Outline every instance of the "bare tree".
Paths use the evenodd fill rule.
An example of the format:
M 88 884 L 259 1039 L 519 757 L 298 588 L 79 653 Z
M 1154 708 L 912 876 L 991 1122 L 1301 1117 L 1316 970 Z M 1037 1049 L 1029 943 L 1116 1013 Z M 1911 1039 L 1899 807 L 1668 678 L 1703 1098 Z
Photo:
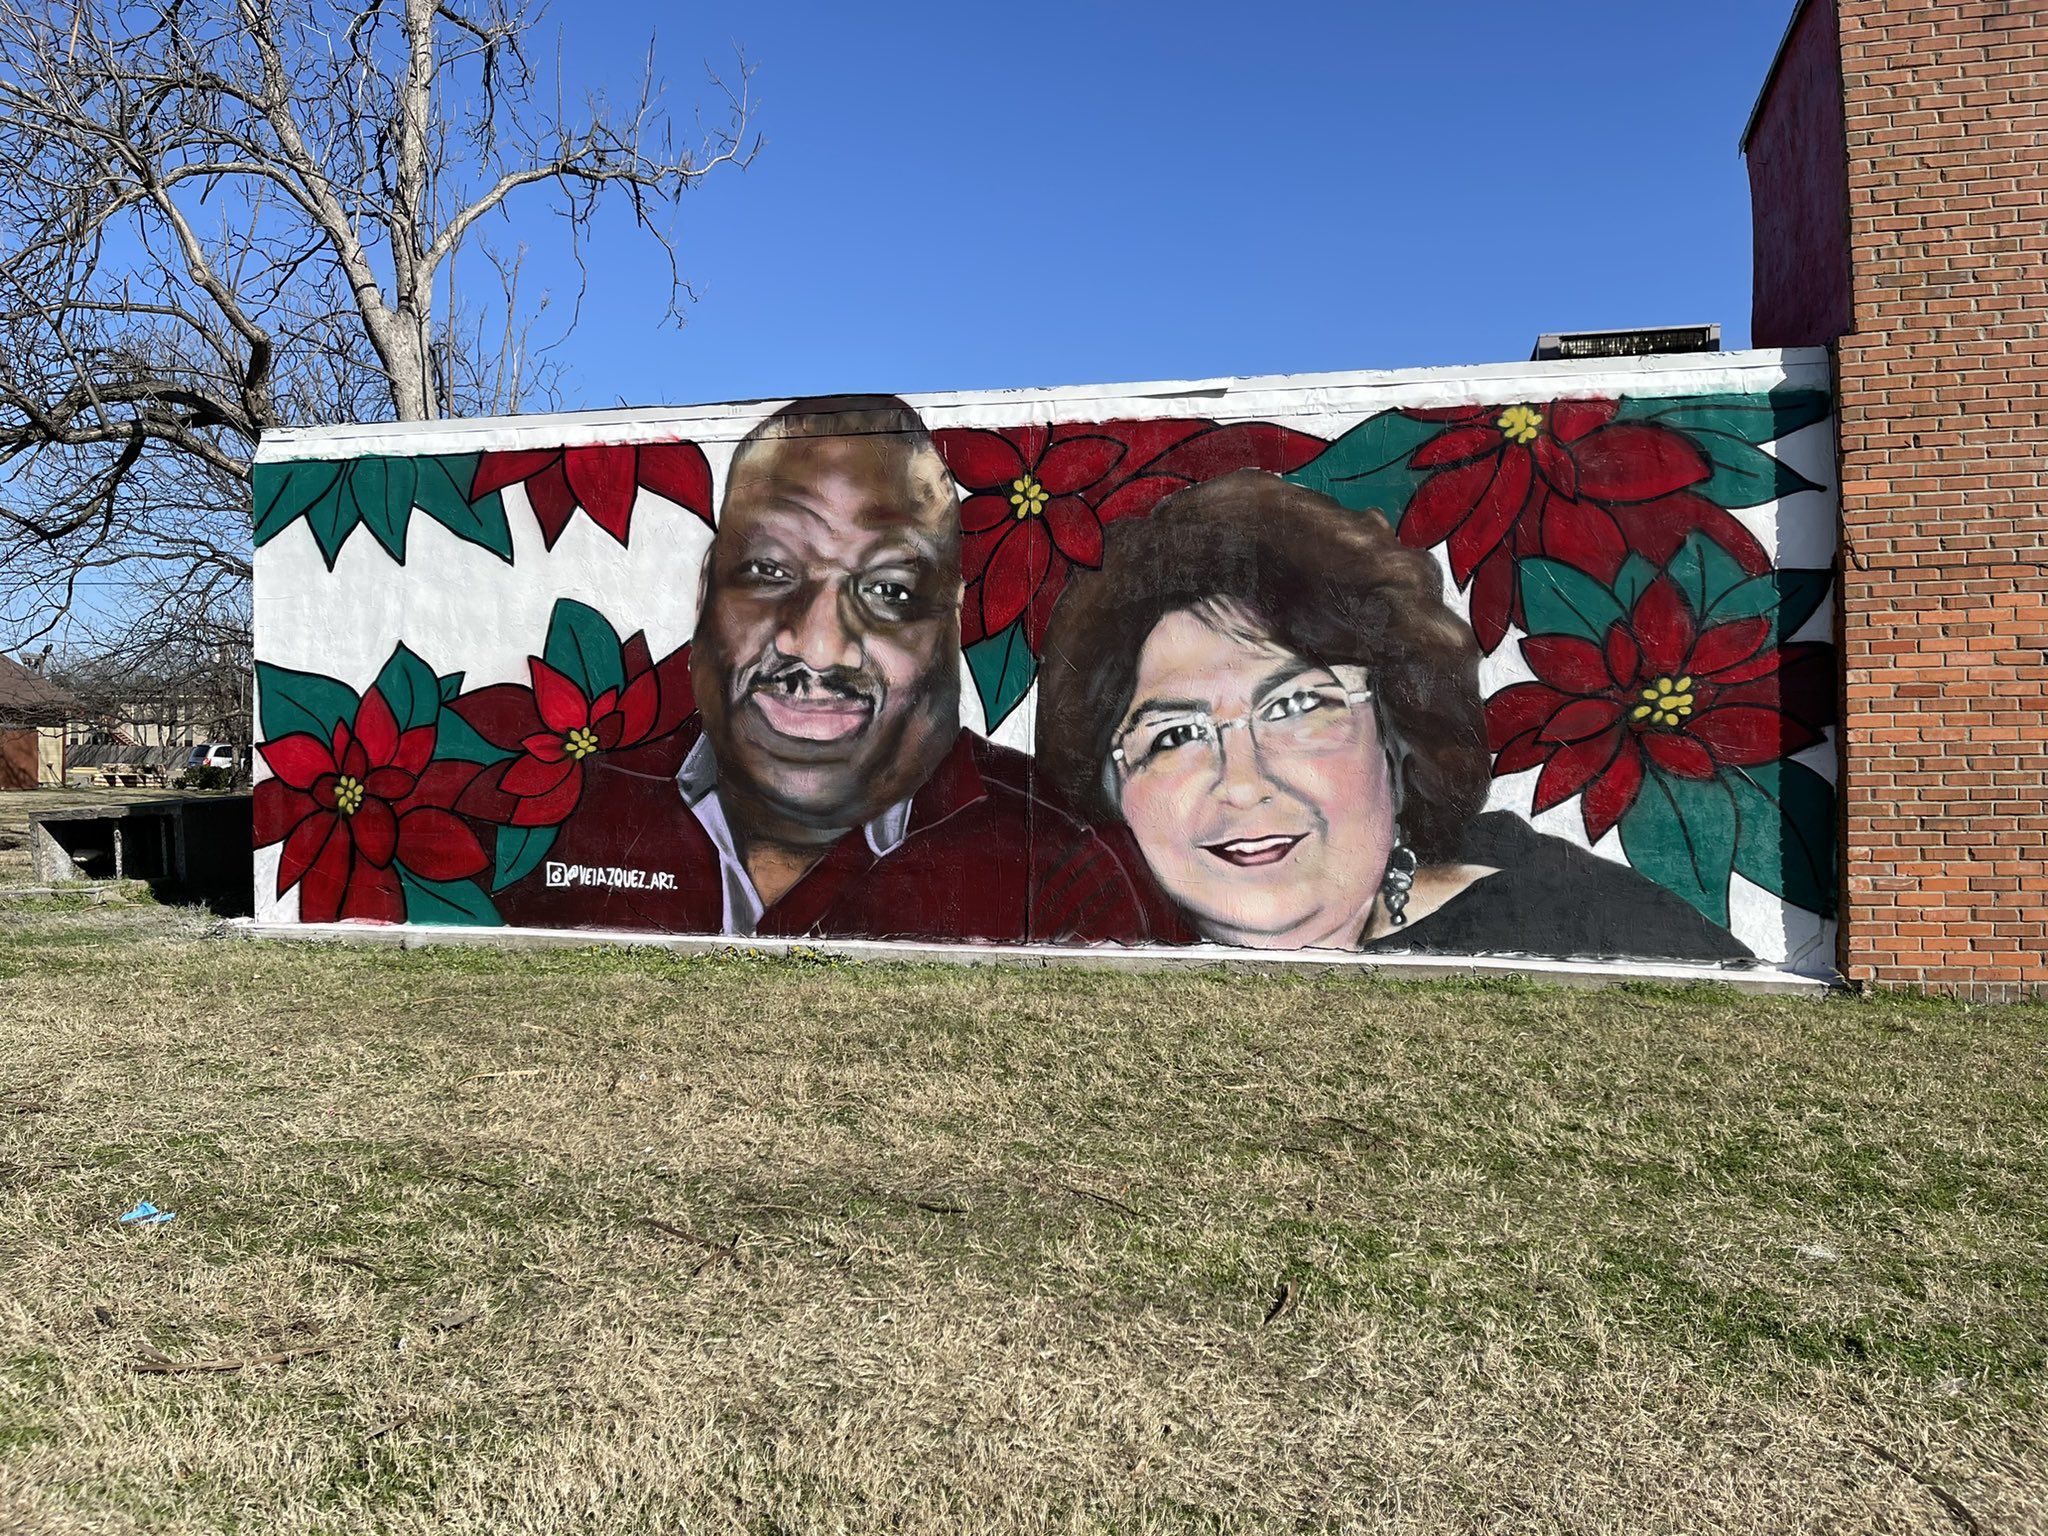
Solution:
M 650 60 L 630 99 L 565 101 L 558 62 L 544 74 L 529 59 L 539 13 L 505 0 L 0 0 L 0 635 L 17 645 L 49 633 L 66 614 L 85 619 L 90 644 L 136 654 L 196 644 L 203 656 L 246 655 L 250 558 L 248 464 L 260 434 L 273 428 L 339 420 L 414 419 L 515 410 L 551 386 L 547 349 L 531 342 L 546 296 L 522 295 L 514 210 L 580 256 L 599 208 L 620 202 L 667 259 L 671 316 L 685 297 L 668 220 L 681 193 L 721 165 L 745 164 L 755 151 L 744 58 L 731 82 L 712 76 L 719 110 L 678 143 Z

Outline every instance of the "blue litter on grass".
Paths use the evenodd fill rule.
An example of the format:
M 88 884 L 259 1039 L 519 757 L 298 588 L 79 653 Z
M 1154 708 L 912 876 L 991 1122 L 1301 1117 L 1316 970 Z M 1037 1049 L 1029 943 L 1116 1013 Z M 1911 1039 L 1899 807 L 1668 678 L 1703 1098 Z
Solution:
M 119 1217 L 120 1225 L 135 1227 L 153 1227 L 174 1221 L 177 1213 L 161 1210 L 148 1201 L 141 1201 L 132 1209 Z

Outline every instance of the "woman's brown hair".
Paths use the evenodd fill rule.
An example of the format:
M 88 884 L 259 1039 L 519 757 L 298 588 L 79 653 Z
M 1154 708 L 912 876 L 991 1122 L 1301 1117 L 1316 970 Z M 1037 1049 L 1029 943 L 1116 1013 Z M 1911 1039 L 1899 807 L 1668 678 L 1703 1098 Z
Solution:
M 1076 807 L 1101 821 L 1122 819 L 1105 768 L 1134 690 L 1140 652 L 1159 620 L 1178 610 L 1237 611 L 1274 643 L 1319 664 L 1367 667 L 1401 794 L 1396 810 L 1403 837 L 1425 864 L 1455 861 L 1469 823 L 1484 801 L 1491 773 L 1477 682 L 1478 649 L 1469 626 L 1443 603 L 1441 570 L 1431 556 L 1403 545 L 1380 513 L 1356 511 L 1265 472 L 1247 469 L 1192 486 L 1161 501 L 1150 516 L 1110 524 L 1100 569 L 1073 571 L 1050 619 L 1038 681 L 1036 770 Z

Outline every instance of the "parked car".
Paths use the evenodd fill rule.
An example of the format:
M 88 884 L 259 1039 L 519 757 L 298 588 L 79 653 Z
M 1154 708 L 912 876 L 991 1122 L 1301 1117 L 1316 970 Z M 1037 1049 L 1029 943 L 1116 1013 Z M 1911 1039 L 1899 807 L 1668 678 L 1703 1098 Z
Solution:
M 223 790 L 248 781 L 249 774 L 249 749 L 230 743 L 209 743 L 198 743 L 190 748 L 176 774 L 175 787 L 193 790 Z

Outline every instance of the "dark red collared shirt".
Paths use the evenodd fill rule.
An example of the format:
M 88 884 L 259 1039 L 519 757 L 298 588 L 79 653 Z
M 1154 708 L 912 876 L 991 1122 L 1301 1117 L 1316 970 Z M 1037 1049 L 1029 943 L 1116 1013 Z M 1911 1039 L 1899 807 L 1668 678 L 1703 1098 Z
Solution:
M 1031 759 L 962 730 L 947 757 L 912 800 L 903 839 L 880 855 L 859 827 L 842 836 L 782 898 L 765 909 L 755 931 L 759 936 L 1018 943 L 1138 943 L 1151 938 L 1146 878 L 1094 830 L 1033 791 Z M 703 934 L 723 931 L 725 896 L 718 849 L 685 801 L 675 774 L 702 730 L 695 716 L 674 737 L 638 752 L 600 759 L 588 773 L 581 800 L 539 868 L 497 895 L 498 909 L 513 925 Z

